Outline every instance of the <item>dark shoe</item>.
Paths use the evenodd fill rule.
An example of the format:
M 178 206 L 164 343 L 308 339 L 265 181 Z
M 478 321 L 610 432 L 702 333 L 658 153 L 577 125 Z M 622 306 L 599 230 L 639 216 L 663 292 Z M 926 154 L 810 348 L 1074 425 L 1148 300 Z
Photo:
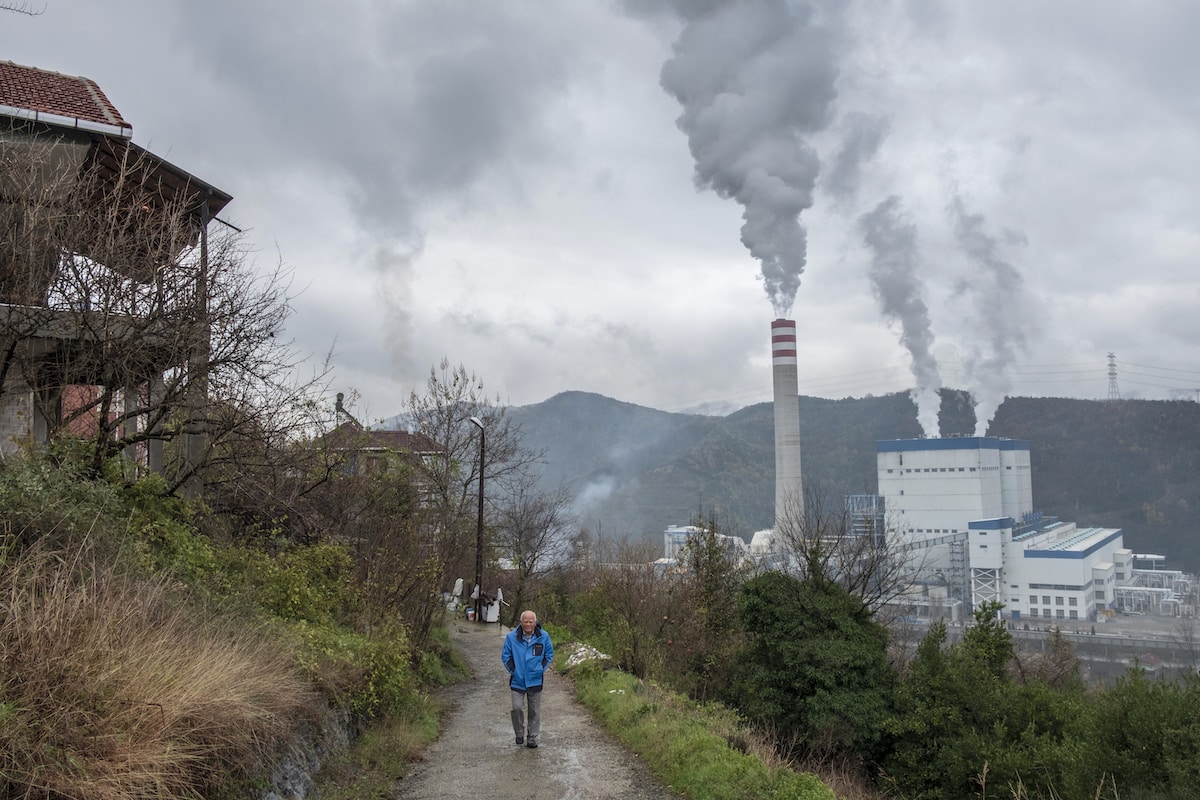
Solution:
M 520 736 L 516 736 L 516 745 L 520 745 L 524 743 L 524 737 Z
M 531 749 L 535 749 L 539 746 L 536 740 L 530 739 L 526 746 Z

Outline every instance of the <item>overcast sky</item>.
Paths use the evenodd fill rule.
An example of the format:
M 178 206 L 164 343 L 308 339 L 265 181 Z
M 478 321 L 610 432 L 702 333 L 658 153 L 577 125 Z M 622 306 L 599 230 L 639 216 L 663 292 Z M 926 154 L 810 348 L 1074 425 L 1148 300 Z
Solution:
M 1200 399 L 1200 47 L 1200 5 L 1189 0 L 1137 2 L 876 0 L 868 3 L 689 0 L 424 0 L 420 2 L 37 0 L 38 17 L 0 14 L 0 59 L 94 79 L 133 127 L 135 141 L 234 196 L 222 217 L 247 231 L 258 269 L 289 266 L 298 295 L 288 333 L 316 362 L 334 350 L 334 391 L 359 392 L 360 419 L 390 417 L 443 357 L 472 369 L 501 401 L 524 406 L 576 389 L 665 410 L 736 408 L 770 399 L 770 321 L 780 314 L 797 320 L 801 394 L 835 398 L 944 386 L 973 389 L 986 408 L 1007 394 L 1104 399 L 1109 391 L 1107 353 L 1114 352 L 1122 397 Z

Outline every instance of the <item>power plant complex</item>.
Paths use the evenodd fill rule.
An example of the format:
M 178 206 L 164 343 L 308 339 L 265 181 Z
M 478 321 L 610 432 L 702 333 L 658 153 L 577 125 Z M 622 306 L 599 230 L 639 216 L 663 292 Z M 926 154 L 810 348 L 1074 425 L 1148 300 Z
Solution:
M 1120 612 L 1193 617 L 1191 576 L 1166 568 L 1164 556 L 1135 554 L 1124 546 L 1122 529 L 1079 526 L 1034 510 L 1029 442 L 984 436 L 884 440 L 876 443 L 877 494 L 846 497 L 847 525 L 833 536 L 874 536 L 891 558 L 902 560 L 904 587 L 893 602 L 901 614 L 962 621 L 984 603 L 1001 603 L 1006 619 L 1053 625 L 1103 621 Z M 779 318 L 771 323 L 776 481 L 774 529 L 757 532 L 749 545 L 728 536 L 730 550 L 754 559 L 788 559 L 780 541 L 807 534 L 794 526 L 804 525 L 798 386 L 796 329 L 794 321 Z M 674 560 L 697 527 L 671 527 L 664 532 L 665 558 Z
M 982 436 L 878 441 L 876 445 L 877 494 L 847 497 L 850 535 L 883 535 L 887 549 L 907 563 L 908 587 L 896 602 L 919 615 L 960 620 L 984 603 L 1002 603 L 1007 618 L 1066 624 L 1103 619 L 1119 611 L 1191 616 L 1189 575 L 1166 569 L 1163 556 L 1141 556 L 1124 547 L 1121 529 L 1080 527 L 1034 510 L 1029 442 Z M 772 323 L 775 389 L 776 527 L 781 523 L 781 500 L 800 494 L 798 386 L 794 322 L 779 319 Z M 790 334 L 791 349 L 780 348 Z M 790 353 L 790 362 L 780 355 Z

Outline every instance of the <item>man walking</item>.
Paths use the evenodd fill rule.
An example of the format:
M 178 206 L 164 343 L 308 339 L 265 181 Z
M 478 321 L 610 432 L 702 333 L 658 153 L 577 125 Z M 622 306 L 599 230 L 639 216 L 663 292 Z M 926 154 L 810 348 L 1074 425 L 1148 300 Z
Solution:
M 525 744 L 529 748 L 537 748 L 541 722 L 540 715 L 544 672 L 552 661 L 554 650 L 549 634 L 542 629 L 533 610 L 526 610 L 521 613 L 519 627 L 508 633 L 503 644 L 501 659 L 510 676 L 510 686 L 512 702 L 511 717 L 517 745 Z M 528 720 L 525 712 L 527 706 Z

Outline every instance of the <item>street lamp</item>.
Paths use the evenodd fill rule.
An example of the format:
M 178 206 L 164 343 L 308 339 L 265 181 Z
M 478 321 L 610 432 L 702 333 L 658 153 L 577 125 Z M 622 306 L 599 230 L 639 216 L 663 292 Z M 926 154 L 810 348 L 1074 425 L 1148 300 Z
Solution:
M 480 430 L 479 455 L 479 480 L 476 549 L 475 578 L 476 593 L 475 602 L 475 622 L 482 622 L 482 601 L 483 589 L 482 580 L 483 556 L 484 487 L 485 428 L 483 423 L 478 417 L 472 416 L 468 420 Z

